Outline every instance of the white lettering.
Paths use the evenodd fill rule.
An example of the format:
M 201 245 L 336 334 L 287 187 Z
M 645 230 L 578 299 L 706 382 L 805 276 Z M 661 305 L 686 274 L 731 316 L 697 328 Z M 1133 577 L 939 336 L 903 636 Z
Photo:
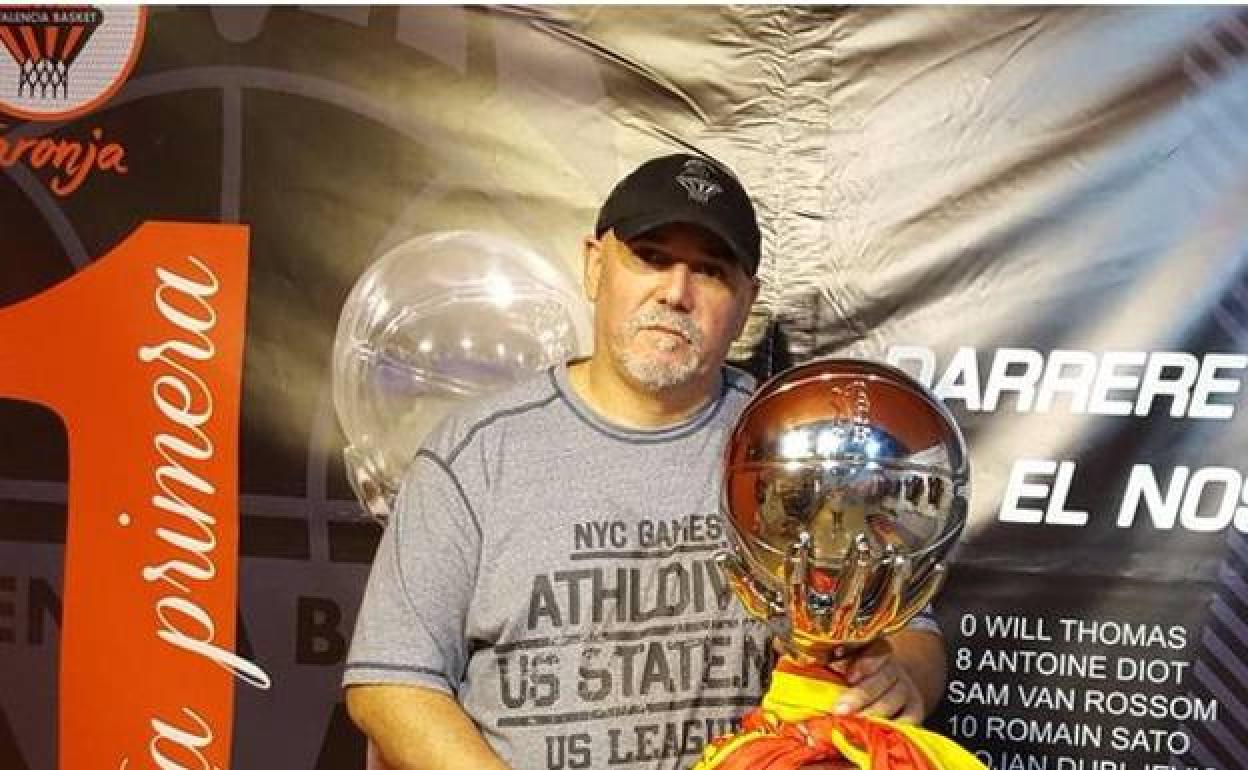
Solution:
M 1087 412 L 1089 395 L 1097 371 L 1097 361 L 1094 355 L 1086 351 L 1055 350 L 1050 355 L 1048 364 L 1045 368 L 1035 406 L 1036 412 L 1045 413 L 1051 409 L 1056 393 L 1067 393 L 1070 397 L 1070 411 L 1075 414 Z M 1066 376 L 1066 369 L 1074 370 L 1070 376 Z
M 1024 498 L 1042 499 L 1048 495 L 1049 489 L 1047 484 L 1026 482 L 1026 477 L 1033 475 L 1042 475 L 1051 476 L 1056 468 L 1056 463 L 1049 460 L 1024 459 L 1016 460 L 1012 467 L 998 516 L 1000 521 L 1022 523 L 1040 523 L 1043 519 L 1043 513 L 1040 509 L 1019 507 L 1019 501 Z
M 1100 368 L 1094 382 L 1089 408 L 1092 414 L 1107 415 L 1130 415 L 1133 408 L 1132 402 L 1111 398 L 1111 392 L 1119 390 L 1129 391 L 1138 388 L 1140 380 L 1138 375 L 1118 371 L 1123 367 L 1140 367 L 1146 359 L 1146 354 L 1141 352 L 1110 352 L 1103 354 Z
M 1158 529 L 1172 529 L 1177 519 L 1186 483 L 1190 470 L 1184 466 L 1174 468 L 1166 493 L 1163 499 L 1152 466 L 1145 464 L 1136 464 L 1132 468 L 1117 518 L 1117 526 L 1123 528 L 1132 526 L 1142 501 L 1152 519 L 1153 526 Z
M 945 400 L 962 400 L 968 410 L 978 411 L 981 407 L 979 395 L 981 388 L 975 349 L 968 347 L 963 347 L 958 349 L 945 373 L 934 389 L 937 396 Z
M 171 427 L 155 435 L 153 442 L 159 462 L 152 474 L 155 492 L 150 499 L 153 510 L 167 514 L 175 523 L 155 526 L 155 536 L 173 549 L 173 554 L 159 563 L 146 565 L 139 572 L 147 583 L 165 583 L 182 594 L 161 596 L 155 600 L 156 636 L 165 643 L 226 669 L 234 676 L 258 688 L 268 689 L 272 683 L 265 670 L 218 644 L 215 619 L 196 598 L 196 588 L 209 589 L 218 572 L 213 557 L 218 541 L 213 505 L 218 489 L 199 467 L 214 460 L 217 450 L 208 433 L 214 413 L 214 397 L 204 378 L 192 368 L 196 363 L 211 362 L 216 350 L 208 335 L 217 324 L 217 312 L 207 300 L 216 295 L 220 287 L 217 277 L 199 258 L 187 258 L 201 273 L 194 279 L 162 267 L 155 270 L 160 282 L 154 297 L 157 312 L 176 330 L 167 340 L 138 348 L 137 355 L 142 362 L 167 367 L 152 378 L 151 402 Z M 163 770 L 207 770 L 210 765 L 202 750 L 212 743 L 213 730 L 193 709 L 182 710 L 195 724 L 189 730 L 155 718 L 151 723 L 154 734 L 149 745 L 150 759 Z
M 1133 466 L 1117 517 L 1117 526 L 1123 528 L 1132 526 L 1142 505 L 1147 510 L 1154 529 L 1171 530 L 1177 523 L 1184 529 L 1195 532 L 1220 532 L 1233 524 L 1240 532 L 1248 532 L 1248 484 L 1236 468 L 1213 466 L 1199 469 L 1194 473 L 1183 465 L 1174 468 L 1164 496 L 1151 466 L 1143 464 Z M 1206 490 L 1217 496 L 1212 512 L 1204 504 Z
M 1049 460 L 1027 459 L 1016 460 L 1011 470 L 998 516 L 1001 521 L 1017 523 L 1044 523 L 1066 526 L 1085 526 L 1088 519 L 1088 512 L 1066 509 L 1066 501 L 1073 479 L 1075 464 L 1069 461 L 1058 463 Z M 1048 498 L 1044 512 L 1036 508 L 1026 508 L 1019 506 L 1022 498 Z M 1027 481 L 1028 476 L 1055 476 L 1053 485 Z
M 1183 505 L 1180 514 L 1180 521 L 1185 529 L 1197 532 L 1218 532 L 1224 530 L 1234 520 L 1237 530 L 1248 533 L 1248 509 L 1237 507 L 1241 478 L 1237 470 L 1227 467 L 1205 467 L 1196 471 L 1188 483 Z M 1208 484 L 1221 485 L 1222 492 L 1216 511 L 1209 515 L 1201 514 L 1201 505 L 1205 489 Z
M 169 741 L 181 747 L 196 760 L 195 766 L 203 770 L 213 768 L 201 750 L 212 743 L 214 734 L 207 722 L 189 708 L 182 708 L 183 712 L 195 722 L 200 732 L 195 733 L 175 727 L 159 719 L 151 719 L 151 725 L 155 734 L 149 743 L 149 755 L 162 770 L 187 770 L 187 766 L 168 757 L 158 745 L 163 741 Z
M 156 614 L 163 627 L 157 633 L 160 638 L 174 646 L 204 657 L 228 670 L 240 679 L 260 689 L 268 689 L 272 682 L 266 672 L 255 664 L 215 645 L 215 625 L 210 615 L 196 603 L 181 597 L 163 597 L 157 601 Z M 194 621 L 203 632 L 202 637 L 192 637 L 175 623 L 174 613 Z
M 1015 411 L 1022 413 L 1031 410 L 1035 396 L 1035 388 L 1044 365 L 1044 357 L 1036 350 L 1005 348 L 998 350 L 993 360 L 985 390 L 982 407 L 986 411 L 994 411 L 1003 392 L 1013 392 L 1017 394 Z M 1022 371 L 1018 373 L 1011 373 L 1011 369 L 1022 366 Z
M 1240 384 L 1238 380 L 1221 379 L 1217 375 L 1218 369 L 1243 369 L 1248 366 L 1248 355 L 1210 354 L 1205 357 L 1192 396 L 1192 406 L 1189 412 L 1190 416 L 1211 419 L 1230 419 L 1233 414 L 1233 407 L 1229 404 L 1209 404 L 1209 396 L 1219 393 L 1232 394 L 1239 392 Z
M 1154 401 L 1158 395 L 1168 395 L 1171 399 L 1170 415 L 1175 418 L 1184 416 L 1188 406 L 1190 390 L 1195 382 L 1199 365 L 1195 357 L 1187 353 L 1171 352 L 1159 352 L 1150 356 L 1146 365 L 1134 411 L 1136 416 L 1149 416 Z M 1166 369 L 1178 369 L 1181 373 L 1178 378 L 1171 380 L 1164 379 L 1163 375 Z
M 1068 400 L 1067 408 L 1071 414 L 1085 414 L 1145 417 L 1168 399 L 1168 415 L 1179 418 L 1228 420 L 1234 415 L 1235 402 L 1228 397 L 1239 393 L 1244 370 L 1248 368 L 1248 354 L 1209 353 L 1201 358 L 1182 351 L 1113 351 L 1100 354 L 1082 350 L 1054 350 L 1049 353 L 1023 348 L 1003 348 L 992 352 L 986 380 L 981 380 L 977 349 L 960 346 L 943 366 L 932 350 L 917 346 L 893 346 L 886 352 L 886 360 L 913 375 L 943 400 L 963 402 L 968 411 L 996 411 L 1003 394 L 1016 394 L 1014 411 L 1048 413 L 1057 407 L 1060 396 Z

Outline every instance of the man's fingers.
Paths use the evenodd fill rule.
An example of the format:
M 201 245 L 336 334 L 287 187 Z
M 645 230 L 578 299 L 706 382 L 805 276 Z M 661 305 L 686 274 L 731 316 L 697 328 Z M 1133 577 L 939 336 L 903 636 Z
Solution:
M 919 725 L 923 722 L 924 710 L 922 700 L 917 691 L 907 701 L 902 711 L 894 717 L 894 721 L 902 722 L 915 725 Z
M 890 659 L 891 650 L 885 642 L 877 641 L 867 647 L 852 658 L 844 670 L 849 685 L 856 685 L 860 681 L 877 673 Z
M 922 699 L 916 688 L 905 677 L 899 677 L 891 688 L 886 692 L 873 704 L 866 709 L 866 713 L 896 721 L 917 724 L 921 723 L 923 714 Z
M 836 708 L 836 713 L 841 715 L 862 711 L 870 713 L 875 704 L 892 691 L 895 687 L 899 678 L 895 668 L 887 665 L 869 676 L 863 677 L 839 699 Z M 899 702 L 894 707 L 894 714 L 903 706 L 905 702 Z
M 850 661 L 844 660 L 838 660 L 834 659 L 822 664 L 827 668 L 840 674 L 845 677 L 848 683 L 848 669 L 850 665 Z
M 863 709 L 863 713 L 883 718 L 892 718 L 900 714 L 906 709 L 908 702 L 908 688 L 899 680 L 893 680 L 892 684 Z
M 856 686 L 862 681 L 874 676 L 883 668 L 886 662 L 886 658 L 871 656 L 863 656 L 853 660 L 851 664 L 846 668 L 845 673 L 847 681 L 851 686 Z

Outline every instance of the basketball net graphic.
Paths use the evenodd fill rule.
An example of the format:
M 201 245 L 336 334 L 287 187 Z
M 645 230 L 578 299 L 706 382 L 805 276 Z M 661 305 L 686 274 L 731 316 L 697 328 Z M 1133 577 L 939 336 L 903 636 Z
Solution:
M 18 66 L 18 96 L 67 99 L 69 95 L 69 68 L 102 21 L 102 11 L 90 6 L 27 6 L 0 9 L 0 41 Z
M 708 203 L 711 197 L 722 192 L 722 187 L 713 180 L 714 173 L 707 163 L 698 159 L 689 159 L 684 165 L 676 180 L 684 189 L 691 200 L 703 204 Z

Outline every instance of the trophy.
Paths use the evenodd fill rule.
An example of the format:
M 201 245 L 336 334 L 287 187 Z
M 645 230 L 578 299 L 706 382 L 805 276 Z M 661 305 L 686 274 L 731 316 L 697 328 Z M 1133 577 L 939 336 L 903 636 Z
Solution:
M 729 527 L 733 551 L 718 558 L 748 612 L 769 624 L 788 651 L 810 657 L 837 657 L 902 627 L 929 602 L 944 580 L 944 558 L 957 539 L 966 519 L 969 473 L 965 444 L 958 427 L 944 405 L 905 373 L 892 367 L 864 360 L 826 359 L 796 367 L 766 383 L 747 405 L 727 442 L 721 508 Z
M 966 520 L 970 477 L 965 442 L 952 416 L 939 400 L 899 368 L 864 360 L 824 359 L 798 366 L 771 379 L 757 391 L 737 421 L 725 448 L 721 508 L 728 525 L 730 550 L 716 557 L 748 613 L 769 625 L 785 654 L 774 673 L 771 687 L 760 708 L 744 718 L 744 733 L 718 740 L 701 759 L 699 770 L 767 767 L 792 744 L 787 766 L 845 758 L 862 767 L 983 768 L 978 760 L 952 742 L 926 730 L 873 717 L 835 717 L 829 707 L 844 686 L 824 665 L 903 627 L 928 604 L 943 583 L 946 556 L 959 537 Z M 887 764 L 905 754 L 913 764 Z

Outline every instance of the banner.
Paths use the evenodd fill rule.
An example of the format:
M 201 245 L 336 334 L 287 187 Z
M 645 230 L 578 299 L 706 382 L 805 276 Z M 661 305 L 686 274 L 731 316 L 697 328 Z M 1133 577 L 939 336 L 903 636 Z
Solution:
M 149 754 L 152 761 L 192 755 L 208 764 L 228 760 L 233 716 L 232 672 L 267 688 L 267 674 L 233 652 L 237 585 L 237 446 L 246 266 L 246 231 L 237 226 L 148 224 L 86 271 L 33 298 L 0 311 L 0 394 L 49 407 L 64 424 L 70 452 L 61 607 L 58 744 L 62 767 L 83 767 L 100 761 L 123 768 L 134 754 Z
M 693 148 L 728 163 L 755 198 L 764 238 L 760 296 L 731 358 L 761 377 L 821 354 L 855 355 L 893 362 L 927 382 L 958 417 L 972 450 L 972 517 L 937 607 L 951 652 L 946 700 L 930 723 L 1000 770 L 1237 770 L 1248 765 L 1247 427 L 1243 408 L 1248 362 L 1248 16 L 1241 8 L 644 7 L 8 7 L 0 8 L 0 624 L 0 768 L 201 767 L 363 768 L 364 742 L 342 707 L 341 668 L 379 528 L 358 506 L 346 481 L 330 392 L 331 348 L 340 308 L 357 278 L 380 256 L 414 239 L 452 231 L 482 233 L 536 253 L 574 282 L 598 206 L 619 176 L 650 156 Z M 593 747 L 576 746 L 549 756 L 546 770 L 561 770 Z

